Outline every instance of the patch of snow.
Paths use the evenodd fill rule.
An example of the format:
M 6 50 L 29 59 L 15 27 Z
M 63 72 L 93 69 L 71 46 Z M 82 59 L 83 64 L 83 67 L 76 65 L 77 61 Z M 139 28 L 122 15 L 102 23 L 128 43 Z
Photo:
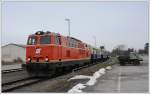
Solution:
M 92 76 L 81 75 L 77 75 L 73 77 L 68 80 L 68 81 L 76 79 L 90 79 Z
M 81 93 L 83 91 L 81 90 L 76 89 L 72 89 L 67 92 L 69 93 Z
M 85 84 L 89 86 L 90 86 L 94 85 L 97 81 L 97 80 L 101 75 L 105 74 L 105 68 L 102 68 L 100 69 L 94 73 L 90 80 Z
M 83 91 L 80 89 L 83 89 L 87 86 L 85 85 L 80 83 L 78 84 L 68 91 L 68 93 L 78 93 Z
M 79 93 L 83 91 L 81 90 L 87 87 L 85 86 L 92 86 L 96 83 L 98 78 L 102 76 L 101 75 L 105 74 L 106 70 L 107 68 L 107 70 L 111 70 L 113 68 L 111 66 L 107 66 L 105 70 L 105 68 L 102 68 L 97 71 L 92 75 L 94 76 L 92 76 L 78 75 L 71 78 L 68 80 L 79 79 L 91 79 L 85 84 L 78 83 L 80 84 L 78 84 L 68 91 L 68 93 Z
M 76 85 L 80 88 L 78 89 L 83 89 L 87 86 L 85 85 L 80 83 Z
M 97 80 L 101 75 L 105 74 L 105 69 L 103 68 L 101 69 L 100 69 L 94 73 L 90 80 L 85 84 L 89 86 L 90 86 L 94 85 L 97 81 Z
M 91 86 L 95 84 L 97 80 L 93 77 L 93 78 L 90 79 L 86 84 L 86 85 Z
M 93 74 L 93 78 L 97 79 L 98 78 L 102 75 L 98 72 L 100 71 L 98 71 Z
M 101 70 L 100 68 L 98 72 L 103 75 L 104 73 L 105 75 L 105 68 L 101 68 Z
M 113 68 L 111 66 L 107 66 L 106 68 L 107 70 L 111 70 Z

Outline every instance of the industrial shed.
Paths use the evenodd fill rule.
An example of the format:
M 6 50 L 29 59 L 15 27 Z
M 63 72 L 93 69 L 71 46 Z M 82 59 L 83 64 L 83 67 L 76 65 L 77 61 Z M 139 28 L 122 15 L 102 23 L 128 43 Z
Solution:
M 15 63 L 25 62 L 26 52 L 25 45 L 23 45 L 11 43 L 12 44 L 8 44 L 4 46 L 2 46 L 2 63 L 12 63 L 10 62 Z

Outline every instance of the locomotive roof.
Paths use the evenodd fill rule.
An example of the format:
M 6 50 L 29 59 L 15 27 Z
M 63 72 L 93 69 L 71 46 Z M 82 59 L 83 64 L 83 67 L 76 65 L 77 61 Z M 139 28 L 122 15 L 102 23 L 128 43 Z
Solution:
M 69 38 L 82 42 L 82 41 L 73 37 L 66 36 L 68 37 L 66 38 Z
M 54 34 L 54 35 L 60 35 L 59 33 L 55 33 L 55 32 L 50 32 L 51 31 L 43 32 L 43 31 L 37 31 L 35 34 L 32 34 L 28 36 L 35 36 L 35 35 L 50 35 L 50 34 Z M 82 42 L 82 41 L 76 38 L 73 37 L 70 37 L 70 36 L 66 36 L 67 38 L 70 38 L 80 42 Z M 89 45 L 89 44 L 85 43 L 86 45 L 90 46 L 91 48 L 98 49 L 99 48 Z M 38 34 L 38 32 L 41 32 L 42 34 Z M 62 37 L 63 35 L 61 35 Z M 64 36 L 65 37 L 65 36 Z M 84 42 L 83 42 L 84 43 Z
M 48 31 L 44 32 L 42 31 L 38 31 L 33 34 L 28 35 L 30 36 L 41 35 L 48 35 L 52 34 L 57 35 L 61 35 L 58 33 Z

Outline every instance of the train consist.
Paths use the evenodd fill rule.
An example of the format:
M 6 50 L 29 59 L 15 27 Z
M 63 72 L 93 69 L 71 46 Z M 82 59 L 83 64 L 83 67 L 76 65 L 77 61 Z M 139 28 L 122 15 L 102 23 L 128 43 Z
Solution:
M 26 63 L 27 64 L 23 65 L 27 71 L 30 75 L 39 76 L 48 76 L 53 74 L 57 72 L 57 71 L 61 71 L 78 67 L 89 64 L 98 62 L 99 61 L 103 61 L 108 59 L 108 56 L 101 53 L 100 49 L 91 46 L 75 38 L 66 36 L 63 36 L 57 33 L 39 31 L 34 34 L 30 35 L 29 35 L 26 48 Z

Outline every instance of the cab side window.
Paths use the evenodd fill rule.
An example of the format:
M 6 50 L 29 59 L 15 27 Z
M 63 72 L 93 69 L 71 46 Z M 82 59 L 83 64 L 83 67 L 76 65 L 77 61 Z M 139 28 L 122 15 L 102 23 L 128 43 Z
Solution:
M 61 45 L 61 37 L 56 35 L 55 38 L 55 44 L 60 45 Z
M 33 36 L 31 37 L 29 37 L 28 40 L 27 44 L 30 45 L 35 45 L 37 42 L 37 38 Z
M 68 38 L 69 45 L 67 46 L 72 47 L 72 39 L 70 38 Z
M 50 36 L 41 36 L 40 39 L 40 44 L 50 44 Z

